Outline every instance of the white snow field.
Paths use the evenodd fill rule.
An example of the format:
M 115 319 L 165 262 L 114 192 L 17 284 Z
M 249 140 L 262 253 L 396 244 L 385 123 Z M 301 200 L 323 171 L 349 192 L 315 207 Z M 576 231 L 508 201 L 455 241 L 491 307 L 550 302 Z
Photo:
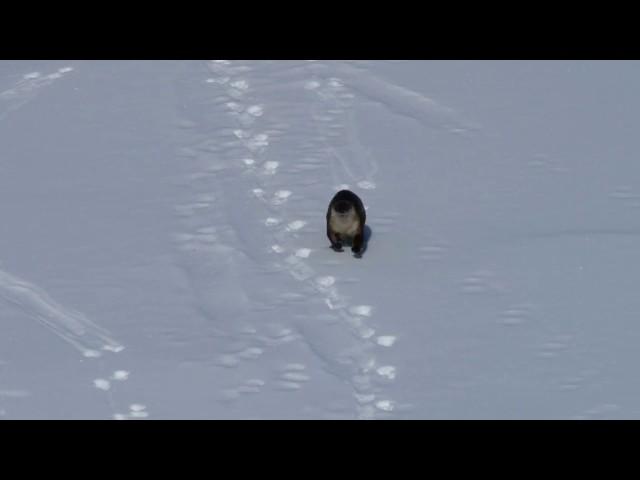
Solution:
M 0 419 L 571 419 L 640 418 L 640 291 L 640 62 L 573 61 L 202 61 L 0 61 Z M 351 188 L 366 204 L 370 239 L 363 258 L 330 250 L 324 218 L 329 200 L 341 188 Z

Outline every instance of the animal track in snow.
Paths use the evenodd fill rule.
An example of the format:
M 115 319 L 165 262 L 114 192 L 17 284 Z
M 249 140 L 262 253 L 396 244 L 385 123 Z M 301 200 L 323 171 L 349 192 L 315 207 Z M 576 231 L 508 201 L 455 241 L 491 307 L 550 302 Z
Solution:
M 267 227 L 273 227 L 279 225 L 281 222 L 281 220 L 277 218 L 272 217 L 268 217 L 264 222 Z
M 294 255 L 289 255 L 285 260 L 289 267 L 288 270 L 291 275 L 297 280 L 301 281 L 305 281 L 311 278 L 315 274 L 314 270 L 305 263 L 298 257 Z
M 98 378 L 93 381 L 94 388 L 107 392 L 107 396 L 109 403 L 114 410 L 115 410 L 113 398 L 111 391 L 113 386 L 113 382 L 122 382 L 128 380 L 130 375 L 130 372 L 126 370 L 116 370 L 107 378 Z M 113 418 L 117 418 L 122 417 L 122 419 L 129 418 L 135 418 L 142 417 L 139 415 L 131 415 L 132 411 L 127 415 L 119 414 L 117 413 L 113 414 Z M 146 411 L 144 415 L 146 417 Z
M 640 195 L 634 191 L 632 187 L 628 186 L 620 186 L 608 195 L 612 199 L 618 201 L 625 206 L 629 207 L 634 208 L 640 207 Z
M 289 391 L 293 391 L 300 390 L 302 387 L 301 383 L 282 380 L 280 380 L 276 382 L 276 388 L 280 390 Z
M 265 148 L 269 146 L 269 135 L 266 133 L 260 133 L 262 134 L 257 134 L 245 142 L 246 147 L 253 152 L 261 151 L 265 149 Z
M 244 106 L 236 102 L 228 102 L 224 104 L 227 108 L 227 109 L 234 113 L 238 114 L 243 112 L 244 110 Z
M 332 88 L 336 90 L 342 89 L 344 87 L 344 83 L 338 78 L 334 77 L 332 77 L 327 81 L 327 85 Z
M 111 384 L 108 380 L 100 378 L 99 379 L 95 379 L 93 382 L 95 387 L 98 389 L 106 391 L 110 390 L 111 386 Z
M 385 336 L 381 336 L 377 337 L 376 342 L 379 346 L 389 347 L 393 346 L 396 341 L 396 337 L 391 335 L 387 335 Z
M 13 87 L 4 91 L 0 92 L 0 120 L 4 119 L 9 113 L 16 110 L 35 97 L 41 88 L 51 84 L 58 79 L 73 71 L 73 67 L 68 66 L 60 68 L 56 71 L 50 74 L 43 74 L 40 72 L 31 72 L 23 75 L 21 80 L 16 83 Z
M 227 91 L 227 95 L 237 100 L 238 100 L 242 99 L 245 94 L 245 91 L 237 88 L 229 88 Z
M 13 399 L 19 399 L 28 397 L 31 395 L 28 391 L 16 389 L 0 389 L 0 401 L 4 398 Z M 7 411 L 0 404 L 0 417 L 7 416 Z M 0 366 L 4 365 L 0 360 Z
M 574 415 L 576 416 L 570 417 L 574 420 L 586 420 L 600 418 L 606 419 L 611 417 L 611 414 L 618 412 L 621 408 L 618 404 L 612 403 L 606 403 L 585 410 L 584 414 Z
M 291 363 L 285 365 L 282 370 L 285 371 L 302 371 L 306 370 L 306 366 L 304 364 L 296 363 Z
M 380 410 L 387 412 L 390 412 L 394 410 L 394 404 L 396 403 L 391 400 L 383 400 L 376 402 L 375 406 Z
M 255 337 L 257 338 L 266 345 L 271 346 L 275 346 L 284 344 L 296 340 L 298 337 L 291 329 L 287 328 L 280 328 L 276 331 L 272 331 L 269 335 Z
M 215 363 L 218 366 L 226 368 L 234 368 L 238 366 L 240 362 L 235 356 L 228 354 L 220 355 Z
M 101 390 L 107 391 L 111 389 L 111 381 L 127 381 L 130 375 L 130 372 L 125 370 L 118 370 L 113 372 L 109 379 L 99 378 L 93 381 L 95 387 Z
M 372 190 L 376 188 L 376 184 L 373 182 L 364 180 L 357 183 L 358 187 L 359 187 L 366 190 Z
M 301 248 L 296 250 L 295 255 L 300 258 L 308 258 L 313 250 L 306 248 Z
M 263 166 L 265 173 L 271 175 L 275 174 L 279 166 L 279 162 L 275 161 L 266 161 Z
M 310 380 L 310 376 L 305 373 L 306 366 L 302 364 L 293 363 L 286 365 L 280 369 L 279 379 L 276 382 L 276 388 L 280 390 L 291 391 L 301 390 L 303 384 Z
M 571 345 L 572 339 L 573 341 L 573 336 L 569 335 L 557 335 L 554 340 L 543 343 L 540 348 L 538 352 L 538 357 L 549 358 L 554 358 L 563 353 L 567 351 Z
M 307 382 L 310 380 L 310 376 L 305 373 L 306 367 L 302 364 L 287 364 L 280 372 L 279 379 L 276 383 L 277 389 L 288 390 L 298 390 L 302 388 L 302 384 Z
M 245 80 L 238 80 L 231 83 L 229 84 L 234 88 L 240 90 L 245 91 L 249 89 L 249 83 Z
M 396 375 L 396 368 L 392 366 L 383 366 L 376 369 L 376 372 L 381 376 L 391 380 L 395 379 Z
M 361 305 L 357 306 L 354 306 L 349 308 L 349 312 L 354 315 L 370 317 L 372 314 L 373 309 L 371 306 L 367 305 Z
M 375 335 L 375 330 L 371 328 L 364 326 L 362 326 L 357 329 L 357 334 L 363 339 L 368 339 Z
M 305 382 L 309 380 L 311 378 L 307 375 L 302 373 L 296 372 L 286 372 L 281 375 L 281 378 L 285 380 L 292 381 L 301 382 Z
M 288 200 L 292 193 L 291 191 L 285 190 L 277 190 L 274 195 L 271 203 L 275 205 L 279 205 L 284 203 Z
M 317 285 L 323 288 L 328 288 L 335 284 L 335 277 L 331 276 L 321 276 L 316 279 L 316 281 Z
M 221 76 L 233 76 L 247 73 L 247 72 L 251 71 L 251 67 L 245 65 L 241 65 L 235 64 L 228 60 L 210 60 L 207 65 L 210 71 L 215 74 Z
M 294 220 L 296 221 L 289 222 L 286 227 L 286 230 L 290 232 L 297 231 L 301 229 L 305 226 L 307 222 L 302 220 Z
M 304 88 L 307 90 L 315 90 L 321 87 L 321 83 L 315 80 L 309 80 L 311 81 L 307 81 L 304 85 Z
M 451 133 L 462 134 L 479 130 L 479 125 L 461 118 L 459 114 L 453 109 L 443 105 L 421 93 L 372 75 L 370 71 L 344 63 L 335 65 L 334 71 L 340 76 L 339 83 L 343 85 L 348 85 L 350 92 L 358 94 L 375 102 L 392 112 L 412 119 L 430 127 L 444 130 Z
M 233 135 L 237 137 L 239 139 L 244 139 L 249 138 L 250 134 L 248 131 L 240 129 L 237 129 L 233 130 Z
M 248 359 L 253 360 L 259 358 L 264 352 L 264 350 L 260 348 L 256 347 L 249 347 L 237 354 L 237 356 L 244 359 Z
M 216 78 L 210 77 L 205 80 L 205 83 L 214 84 L 212 83 L 221 84 L 226 84 L 230 79 L 230 77 L 222 77 Z
M 462 283 L 462 289 L 463 293 L 471 294 L 486 293 L 497 293 L 504 292 L 505 288 L 503 284 L 497 280 L 496 276 L 492 271 L 484 270 L 480 270 L 466 277 Z
M 447 253 L 449 249 L 448 243 L 443 239 L 427 235 L 421 241 L 422 245 L 418 249 L 418 255 L 420 259 L 428 262 L 441 260 Z M 396 216 L 390 216 L 384 219 L 384 224 L 390 225 L 396 222 Z
M 440 260 L 446 253 L 448 249 L 444 244 L 432 244 L 434 245 L 423 246 L 418 249 L 419 253 L 419 258 L 426 261 L 433 261 Z
M 264 197 L 264 190 L 260 188 L 256 188 L 252 190 L 253 195 L 258 198 L 261 199 Z
M 260 393 L 265 383 L 262 379 L 250 379 L 245 381 L 243 385 L 239 386 L 236 390 L 239 394 L 251 394 Z
M 128 380 L 129 376 L 130 376 L 130 372 L 123 370 L 118 370 L 114 372 L 110 378 L 111 378 L 111 380 L 121 381 Z
M 264 107 L 261 105 L 254 105 L 247 108 L 247 113 L 255 117 L 259 117 L 263 115 L 264 113 Z
M 502 312 L 499 316 L 499 323 L 503 325 L 519 325 L 524 323 L 530 320 L 533 305 L 529 304 L 518 304 L 510 307 Z
M 149 415 L 146 410 L 146 406 L 142 404 L 131 404 L 129 407 L 129 411 L 127 414 L 123 414 L 117 413 L 112 416 L 116 420 L 138 419 L 147 418 Z
M 4 390 L 0 390 L 0 397 L 9 398 L 23 398 L 28 397 L 31 395 L 28 391 L 15 389 L 2 389 Z
M 224 390 L 223 393 L 224 400 L 229 401 L 236 400 L 242 395 L 250 395 L 260 393 L 266 382 L 260 379 L 255 379 L 247 379 L 243 384 L 237 387 Z

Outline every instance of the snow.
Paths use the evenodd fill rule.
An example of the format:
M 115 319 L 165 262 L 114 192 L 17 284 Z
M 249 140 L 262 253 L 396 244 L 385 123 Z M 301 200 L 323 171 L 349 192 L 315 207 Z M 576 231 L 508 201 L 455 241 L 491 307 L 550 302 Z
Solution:
M 0 61 L 0 418 L 96 418 L 100 419 L 237 418 L 247 419 L 640 418 L 640 390 L 634 380 L 639 355 L 640 211 L 639 62 L 588 61 Z M 342 187 L 360 194 L 367 208 L 368 242 L 363 258 L 330 250 L 324 228 L 328 200 Z

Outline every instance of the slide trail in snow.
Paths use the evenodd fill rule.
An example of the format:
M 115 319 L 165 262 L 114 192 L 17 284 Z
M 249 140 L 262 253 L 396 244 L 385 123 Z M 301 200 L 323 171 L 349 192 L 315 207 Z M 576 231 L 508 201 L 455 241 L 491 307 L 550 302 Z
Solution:
M 100 357 L 106 351 L 117 353 L 125 348 L 113 338 L 109 332 L 90 321 L 86 316 L 79 312 L 62 306 L 39 287 L 0 269 L 0 299 L 19 308 L 28 316 L 39 322 L 81 352 L 83 356 L 91 358 Z
M 17 110 L 24 105 L 35 98 L 43 88 L 49 85 L 72 72 L 74 68 L 70 66 L 66 66 L 58 69 L 54 72 L 47 74 L 35 71 L 24 74 L 21 79 L 10 88 L 0 92 L 0 121 L 4 120 L 10 113 Z
M 188 180 L 193 198 L 176 208 L 187 229 L 175 235 L 186 273 L 190 278 L 199 308 L 209 317 L 219 333 L 236 339 L 237 349 L 220 357 L 220 366 L 234 368 L 288 342 L 302 343 L 325 364 L 326 371 L 352 386 L 356 418 L 386 417 L 400 406 L 384 390 L 398 373 L 395 366 L 379 364 L 376 351 L 394 346 L 397 336 L 390 334 L 377 335 L 373 324 L 375 305 L 353 304 L 341 290 L 341 278 L 323 273 L 335 259 L 328 260 L 322 230 L 317 222 L 319 200 L 324 210 L 326 197 L 341 187 L 375 191 L 378 165 L 359 137 L 355 106 L 365 92 L 388 103 L 399 92 L 390 84 L 370 78 L 345 65 L 310 62 L 242 62 L 220 60 L 207 62 L 209 76 L 201 81 L 211 92 L 194 101 L 211 109 L 195 120 L 185 119 L 181 127 L 196 131 L 193 142 L 178 153 L 195 167 Z M 312 379 L 301 369 L 278 373 L 278 389 L 296 391 Z M 256 276 L 266 279 L 285 272 L 294 283 L 280 279 L 274 285 L 292 285 L 293 290 L 260 294 L 254 286 Z M 246 383 L 224 392 L 230 402 L 245 393 L 256 393 L 269 386 L 263 379 L 249 378 Z M 256 310 L 290 312 L 279 323 L 278 332 L 259 323 Z M 449 119 L 450 112 L 424 100 L 416 111 L 429 111 L 429 118 Z M 295 310 L 302 300 L 307 308 Z M 286 83 L 275 81 L 286 77 Z
M 114 338 L 110 332 L 92 322 L 82 313 L 64 306 L 57 302 L 47 293 L 39 287 L 0 269 L 0 301 L 16 307 L 28 317 L 41 324 L 78 350 L 86 358 L 96 359 L 103 356 L 105 352 L 118 353 L 124 350 L 124 346 Z M 140 418 L 148 417 L 148 412 L 137 404 L 132 404 L 129 413 L 119 413 L 111 390 L 114 382 L 118 383 L 128 380 L 131 372 L 127 370 L 115 370 L 107 378 L 99 377 L 92 381 L 94 387 L 106 392 L 108 403 L 113 412 L 112 419 Z M 16 397 L 16 392 L 10 391 L 4 392 L 0 391 L 0 397 Z M 20 391 L 22 396 L 28 396 L 30 392 Z M 2 416 L 2 408 L 0 408 L 0 416 Z

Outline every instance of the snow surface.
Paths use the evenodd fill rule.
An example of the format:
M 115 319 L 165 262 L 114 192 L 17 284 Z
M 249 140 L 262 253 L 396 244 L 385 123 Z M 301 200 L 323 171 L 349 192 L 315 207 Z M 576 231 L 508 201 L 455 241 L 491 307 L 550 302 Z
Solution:
M 0 418 L 96 418 L 101 419 L 234 418 L 393 419 L 424 418 L 640 418 L 640 386 L 634 373 L 640 360 L 640 186 L 639 63 L 592 61 L 0 61 Z M 362 259 L 330 250 L 323 215 L 335 190 L 351 187 L 367 205 L 369 243 Z

